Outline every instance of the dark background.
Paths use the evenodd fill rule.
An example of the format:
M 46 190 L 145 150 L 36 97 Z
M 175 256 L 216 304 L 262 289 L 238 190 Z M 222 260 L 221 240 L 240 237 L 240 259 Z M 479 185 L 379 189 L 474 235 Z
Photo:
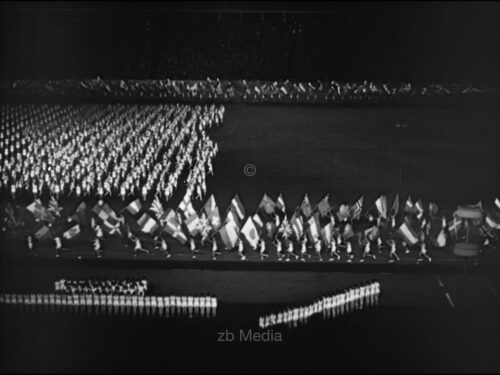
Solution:
M 359 2 L 354 4 L 341 2 L 140 2 L 103 3 L 77 2 L 9 3 L 2 4 L 0 77 L 5 80 L 21 78 L 89 78 L 99 76 L 103 78 L 206 78 L 245 79 L 356 80 L 430 82 L 467 82 L 493 86 L 499 83 L 500 75 L 497 68 L 500 64 L 500 5 L 492 2 L 427 2 L 422 4 L 414 2 Z

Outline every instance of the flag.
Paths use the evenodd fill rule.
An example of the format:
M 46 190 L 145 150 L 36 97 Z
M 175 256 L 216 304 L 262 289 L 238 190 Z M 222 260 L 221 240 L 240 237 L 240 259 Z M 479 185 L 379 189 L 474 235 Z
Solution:
M 390 211 L 389 216 L 394 217 L 398 214 L 399 208 L 399 194 L 396 194 L 395 198 L 394 199 L 392 207 Z
M 491 212 L 488 212 L 485 218 L 485 223 L 492 229 L 500 230 L 500 218 L 498 214 L 496 215 Z
M 319 230 L 317 222 L 315 217 L 313 216 L 311 216 L 308 221 L 308 227 L 307 231 L 310 239 L 313 243 L 317 241 L 319 237 Z
M 92 210 L 103 222 L 105 225 L 112 226 L 116 225 L 119 221 L 119 220 L 115 212 L 111 209 L 107 203 L 105 203 L 101 206 L 98 204 L 95 205 Z
M 263 209 L 264 212 L 268 215 L 273 215 L 275 211 L 275 204 L 272 200 L 267 194 L 268 193 L 264 193 L 264 195 L 259 205 L 259 209 Z
M 165 212 L 161 203 L 158 196 L 155 196 L 155 197 L 151 204 L 150 211 L 154 213 L 157 219 L 161 221 L 162 220 L 165 218 Z
M 285 87 L 283 86 L 281 86 L 280 89 L 281 92 L 286 95 L 288 93 Z
M 194 214 L 185 220 L 185 223 L 189 233 L 194 237 L 195 236 L 201 231 L 201 223 L 199 218 L 198 215 Z
M 290 222 L 293 231 L 296 236 L 297 239 L 300 239 L 302 237 L 303 233 L 303 225 L 302 218 L 299 216 L 295 214 L 294 214 L 291 219 Z
M 287 212 L 286 211 L 285 204 L 282 194 L 280 193 L 276 201 L 276 208 L 282 212 L 283 213 Z
M 46 225 L 44 225 L 38 229 L 34 234 L 34 236 L 37 240 L 41 240 L 49 238 L 51 233 L 50 232 L 50 228 Z
M 364 232 L 364 237 L 370 241 L 374 241 L 381 235 L 377 226 L 373 226 L 369 228 L 367 228 Z
M 328 194 L 318 203 L 317 208 L 319 211 L 321 218 L 322 218 L 329 215 L 331 210 L 331 206 L 329 202 L 329 194 Z
M 227 250 L 233 249 L 235 246 L 237 242 L 238 238 L 238 228 L 235 223 L 234 221 L 228 221 L 219 231 L 220 236 Z
M 381 195 L 375 202 L 375 204 L 379 214 L 379 216 L 386 220 L 387 216 L 387 199 L 385 195 Z
M 81 225 L 86 223 L 86 203 L 82 201 L 76 209 L 74 213 L 71 217 L 73 220 L 77 221 Z
M 55 217 L 53 215 L 48 209 L 44 207 L 39 199 L 36 199 L 36 200 L 27 207 L 26 207 L 28 211 L 29 211 L 34 215 L 35 219 L 42 221 L 53 223 L 55 221 Z
M 405 204 L 404 211 L 404 212 L 408 213 L 412 213 L 414 209 L 414 205 L 412 201 L 411 196 L 408 196 L 408 197 Z
M 50 212 L 57 216 L 61 216 L 61 213 L 62 209 L 59 205 L 56 199 L 52 196 L 49 202 L 49 206 L 48 208 L 49 212 Z
M 213 195 L 212 194 L 203 207 L 204 210 L 207 215 L 207 218 L 214 229 L 215 230 L 219 229 L 221 225 L 221 220 L 219 210 L 216 203 L 215 199 Z
M 63 233 L 63 238 L 68 239 L 66 240 L 71 240 L 75 238 L 79 235 L 81 234 L 81 228 L 79 224 L 76 224 Z
M 152 234 L 156 231 L 159 227 L 158 223 L 149 214 L 145 213 L 143 213 L 137 222 L 139 226 L 141 231 L 145 233 Z
M 420 198 L 415 204 L 415 206 L 414 206 L 417 213 L 417 216 L 421 217 L 423 215 L 424 211 L 424 207 L 422 202 Z
M 241 201 L 238 196 L 239 195 L 235 195 L 235 196 L 232 200 L 230 205 L 230 209 L 236 216 L 239 220 L 243 220 L 245 217 L 245 210 L 243 205 Z
M 228 210 L 224 224 L 225 224 L 228 222 L 233 222 L 239 229 L 240 225 L 239 221 L 236 215 L 232 210 Z
M 256 249 L 259 239 L 259 234 L 258 230 L 253 221 L 252 218 L 249 217 L 243 226 L 241 230 L 241 232 L 249 243 L 253 249 Z
M 321 229 L 321 234 L 324 244 L 327 245 L 332 242 L 331 241 L 333 232 L 333 226 L 331 222 L 327 224 Z
M 258 214 L 254 214 L 252 217 L 254 223 L 260 232 L 264 226 L 264 223 L 261 218 Z
M 309 218 L 311 215 L 312 214 L 312 210 L 310 202 L 307 194 L 305 194 L 303 201 L 300 207 L 301 212 L 302 212 L 305 217 L 305 218 Z
M 399 228 L 397 232 L 401 235 L 406 243 L 410 245 L 413 245 L 419 242 L 419 233 L 414 229 L 409 220 L 405 220 Z
M 350 213 L 349 206 L 345 204 L 341 204 L 339 207 L 338 214 L 337 212 L 338 217 L 341 222 L 346 220 L 350 218 Z
M 459 231 L 462 227 L 462 219 L 458 218 L 459 217 L 454 217 L 448 224 L 448 230 L 453 237 L 458 237 L 458 233 Z
M 136 199 L 130 203 L 125 209 L 133 215 L 135 215 L 143 208 L 139 199 Z
M 362 210 L 363 202 L 364 198 L 362 195 L 353 206 L 352 205 L 350 209 L 350 213 L 351 217 L 355 220 L 358 220 L 360 217 Z
M 170 234 L 173 238 L 177 239 L 181 244 L 185 244 L 187 242 L 187 238 L 182 229 L 181 223 L 177 215 L 173 210 L 169 209 L 166 216 L 165 220 L 165 224 L 163 228 L 166 232 Z
M 183 199 L 179 205 L 178 209 L 183 213 L 185 218 L 189 217 L 195 214 L 196 214 L 196 212 L 193 207 L 192 204 L 190 197 L 186 194 Z

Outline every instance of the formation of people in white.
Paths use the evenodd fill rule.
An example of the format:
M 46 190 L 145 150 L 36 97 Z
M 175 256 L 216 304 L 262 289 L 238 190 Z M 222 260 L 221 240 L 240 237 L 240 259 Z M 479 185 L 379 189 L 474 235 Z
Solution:
M 324 319 L 332 319 L 350 312 L 360 310 L 366 307 L 377 305 L 379 301 L 380 289 L 380 283 L 376 281 L 357 287 L 348 288 L 342 292 L 328 297 L 323 297 L 309 305 L 292 308 L 265 316 L 259 317 L 259 327 L 262 329 L 282 324 L 286 324 L 290 327 L 295 327 L 299 324 L 306 324 L 315 315 L 321 314 Z
M 55 293 L 43 294 L 0 294 L 0 304 L 31 309 L 44 309 L 54 311 L 67 311 L 93 313 L 155 315 L 165 318 L 179 316 L 193 318 L 215 318 L 217 309 L 217 299 L 212 296 L 148 296 L 140 292 L 129 294 L 114 290 L 109 292 L 105 291 L 106 286 L 118 285 L 122 283 L 115 281 L 104 281 L 100 283 L 104 289 L 100 289 L 99 283 L 89 290 L 72 290 L 67 284 L 89 284 L 89 281 L 77 280 L 72 281 L 63 279 L 55 282 Z M 139 284 L 144 284 L 142 279 Z
M 131 195 L 141 195 L 143 199 L 156 195 L 169 199 L 177 188 L 184 170 L 188 169 L 186 182 L 188 189 L 186 194 L 190 197 L 196 193 L 199 200 L 206 192 L 206 173 L 213 174 L 212 160 L 218 152 L 218 145 L 208 137 L 207 130 L 223 123 L 224 107 L 220 105 L 124 105 L 107 105 L 2 105 L 0 119 L 0 188 L 15 197 L 24 192 L 30 192 L 36 197 L 51 195 L 56 197 L 68 195 L 85 196 L 97 196 L 119 195 L 124 199 Z
M 436 83 L 425 85 L 421 85 L 404 82 L 400 83 L 365 81 L 360 82 L 326 81 L 294 81 L 290 80 L 272 81 L 221 80 L 208 78 L 204 80 L 103 80 L 98 77 L 96 79 L 56 81 L 21 81 L 7 82 L 0 85 L 0 91 L 7 95 L 24 95 L 28 94 L 40 96 L 64 95 L 89 96 L 157 98 L 177 100 L 203 100 L 277 102 L 320 102 L 325 103 L 378 99 L 383 99 L 387 100 L 407 97 L 418 98 L 459 95 L 482 94 L 484 90 L 474 87 L 470 84 L 448 84 Z

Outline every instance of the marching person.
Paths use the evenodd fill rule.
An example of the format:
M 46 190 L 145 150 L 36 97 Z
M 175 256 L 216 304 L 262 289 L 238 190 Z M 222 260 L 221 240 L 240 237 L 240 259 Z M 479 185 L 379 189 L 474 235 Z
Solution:
M 423 261 L 424 259 L 430 262 L 433 260 L 427 255 L 427 249 L 426 245 L 425 238 L 424 234 L 422 234 L 420 240 L 420 245 L 419 256 L 417 260 L 417 264 Z
M 259 247 L 260 251 L 259 249 L 260 256 L 260 260 L 264 260 L 264 258 L 268 258 L 269 255 L 266 252 L 266 245 L 264 239 L 260 239 Z
M 330 257 L 329 261 L 338 260 L 340 260 L 340 255 L 337 251 L 337 240 L 332 236 L 331 240 L 330 251 Z
M 392 239 L 388 241 L 391 248 L 390 252 L 389 257 L 390 258 L 388 262 L 391 263 L 401 260 L 397 254 L 397 248 L 396 243 L 394 239 Z
M 197 250 L 194 238 L 191 238 L 189 242 L 190 244 L 190 250 L 192 255 L 192 259 L 196 259 L 196 254 L 199 253 L 199 250 Z
M 241 238 L 239 238 L 238 241 L 237 245 L 238 247 L 238 254 L 240 257 L 241 261 L 246 261 L 246 258 L 244 250 L 244 246 L 243 242 Z
M 310 254 L 307 253 L 307 240 L 306 236 L 303 236 L 303 238 L 301 242 L 301 256 L 300 260 L 303 262 L 305 262 L 305 259 L 306 255 L 309 259 L 310 258 Z
M 289 239 L 288 241 L 287 248 L 287 256 L 286 261 L 289 261 L 290 259 L 290 257 L 294 257 L 296 259 L 300 258 L 294 252 L 294 250 L 293 241 Z
M 143 252 L 149 254 L 149 250 L 143 248 L 140 240 L 139 237 L 135 236 L 133 236 L 134 248 L 134 257 L 137 257 L 138 252 Z
M 314 242 L 315 252 L 317 256 L 319 261 L 323 261 L 322 253 L 322 247 L 321 240 L 317 239 L 315 243 Z

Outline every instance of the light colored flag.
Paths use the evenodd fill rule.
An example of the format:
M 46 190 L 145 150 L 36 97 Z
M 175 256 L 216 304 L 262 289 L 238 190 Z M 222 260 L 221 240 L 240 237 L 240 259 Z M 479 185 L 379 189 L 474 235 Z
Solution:
M 319 232 L 317 222 L 313 216 L 311 216 L 308 220 L 308 227 L 307 231 L 310 237 L 310 239 L 313 243 L 317 241 L 319 237 Z
M 42 240 L 48 238 L 50 235 L 50 228 L 46 225 L 44 225 L 38 229 L 34 234 L 34 237 L 38 240 Z
M 259 205 L 259 209 L 263 209 L 266 214 L 269 215 L 273 215 L 275 211 L 275 204 L 272 200 L 267 194 L 268 193 L 264 193 L 263 197 Z
M 241 232 L 249 243 L 253 249 L 256 249 L 259 239 L 259 232 L 255 224 L 252 219 L 252 218 L 249 217 L 243 226 L 241 230 Z
M 331 241 L 332 236 L 333 232 L 333 226 L 331 222 L 327 224 L 321 229 L 321 233 L 322 239 L 325 245 L 328 245 Z
M 411 198 L 411 196 L 408 196 L 408 197 L 405 204 L 404 212 L 408 213 L 412 213 L 414 210 L 414 204 Z
M 219 231 L 220 236 L 227 250 L 233 249 L 235 246 L 237 242 L 239 233 L 238 228 L 235 223 L 234 221 L 228 221 Z
M 259 231 L 264 227 L 264 224 L 262 220 L 258 214 L 256 214 L 252 216 L 253 221 L 256 226 L 257 227 Z
M 34 214 L 35 219 L 42 221 L 47 222 L 53 223 L 55 221 L 55 217 L 54 216 L 48 209 L 44 207 L 39 199 L 36 199 L 36 200 L 27 207 L 26 207 L 28 211 L 29 211 Z
M 66 231 L 63 234 L 63 238 L 68 239 L 66 240 L 71 240 L 75 238 L 79 235 L 81 234 L 81 228 L 79 224 L 76 224 L 76 225 L 70 228 Z
M 301 212 L 302 212 L 305 217 L 305 218 L 309 218 L 311 216 L 312 212 L 312 208 L 307 194 L 305 194 L 304 198 L 300 207 Z
M 185 220 L 185 223 L 189 233 L 192 235 L 190 236 L 196 236 L 201 230 L 201 223 L 199 218 L 198 215 L 194 214 Z
M 177 239 L 181 244 L 185 244 L 187 242 L 187 238 L 185 234 L 182 230 L 181 223 L 177 215 L 174 211 L 170 209 L 167 213 L 165 220 L 165 224 L 163 228 L 166 232 L 170 234 L 173 238 Z
M 164 210 L 162 205 L 160 201 L 158 196 L 155 196 L 155 197 L 151 205 L 150 210 L 151 211 L 155 214 L 156 218 L 160 220 L 164 219 L 165 214 L 165 210 Z
M 52 196 L 49 202 L 49 206 L 48 208 L 49 212 L 50 212 L 57 216 L 61 216 L 61 213 L 62 209 L 59 205 L 55 197 Z
M 322 218 L 328 216 L 329 216 L 331 210 L 331 206 L 329 202 L 329 194 L 328 194 L 318 203 L 317 208 Z
M 418 233 L 415 231 L 407 221 L 406 221 L 402 223 L 403 224 L 399 227 L 398 231 L 401 235 L 406 243 L 410 245 L 414 245 L 414 244 L 418 243 L 419 239 Z
M 158 223 L 148 214 L 147 213 L 143 213 L 137 222 L 142 232 L 150 234 L 154 233 L 159 227 Z
M 286 212 L 285 204 L 284 199 L 282 195 L 282 193 L 280 193 L 276 201 L 276 208 L 277 208 L 284 213 Z
M 183 199 L 179 205 L 179 209 L 183 214 L 185 218 L 189 217 L 197 213 L 195 211 L 190 198 L 188 195 L 185 195 Z
M 142 210 L 142 205 L 139 199 L 136 199 L 130 203 L 125 209 L 133 215 L 135 215 L 140 212 L 141 208 Z
M 375 204 L 380 216 L 384 219 L 388 218 L 387 217 L 387 199 L 385 195 L 381 195 L 375 202 Z

